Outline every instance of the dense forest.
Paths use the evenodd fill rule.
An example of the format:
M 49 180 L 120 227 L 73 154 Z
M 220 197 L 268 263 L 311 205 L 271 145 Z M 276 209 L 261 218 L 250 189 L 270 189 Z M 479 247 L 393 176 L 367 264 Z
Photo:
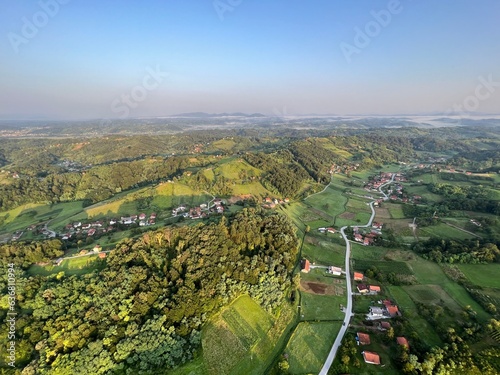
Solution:
M 283 302 L 286 290 L 291 284 L 291 273 L 297 259 L 298 241 L 293 227 L 285 216 L 253 209 L 244 209 L 229 222 L 223 216 L 218 223 L 179 227 L 167 227 L 143 234 L 140 238 L 123 240 L 109 255 L 103 268 L 81 276 L 65 276 L 63 271 L 57 275 L 28 277 L 19 267 L 17 271 L 18 294 L 16 303 L 18 308 L 17 327 L 19 334 L 17 345 L 18 363 L 24 367 L 23 374 L 102 374 L 106 373 L 129 374 L 154 373 L 155 369 L 173 368 L 191 359 L 199 349 L 201 324 L 240 294 L 248 294 L 271 313 Z M 22 265 L 33 260 L 35 249 L 25 250 L 19 245 L 20 252 L 15 262 Z M 11 260 L 12 247 L 4 247 L 1 254 L 1 261 L 4 265 Z M 2 320 L 6 317 L 7 301 L 3 299 L 0 313 Z M 4 277 L 0 289 L 5 296 L 7 282 Z M 0 337 L 6 338 L 7 325 L 2 325 Z M 53 248 L 54 244 L 40 244 L 42 248 Z

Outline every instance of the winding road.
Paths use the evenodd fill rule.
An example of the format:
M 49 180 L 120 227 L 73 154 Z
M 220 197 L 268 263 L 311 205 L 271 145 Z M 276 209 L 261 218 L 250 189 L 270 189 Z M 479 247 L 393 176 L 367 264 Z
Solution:
M 352 307 L 353 298 L 350 269 L 350 260 L 351 244 L 344 231 L 349 227 L 345 226 L 341 228 L 341 234 L 346 244 L 345 268 L 347 288 L 347 306 L 345 310 L 345 317 L 341 328 L 335 340 L 327 358 L 319 374 L 320 375 L 327 375 L 347 330 L 351 317 L 353 316 Z M 357 227 L 367 227 L 371 226 L 375 215 L 375 210 L 373 205 L 375 201 L 369 203 L 372 213 L 371 217 L 366 225 L 357 225 Z M 393 173 L 390 181 L 380 186 L 379 191 L 384 195 L 384 200 L 388 200 L 388 196 L 382 190 L 382 188 L 390 184 L 394 181 L 395 174 Z

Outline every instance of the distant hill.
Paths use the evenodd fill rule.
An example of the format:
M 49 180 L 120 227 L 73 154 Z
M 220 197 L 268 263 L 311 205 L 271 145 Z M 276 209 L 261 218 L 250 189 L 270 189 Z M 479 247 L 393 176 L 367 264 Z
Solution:
M 241 112 L 229 113 L 216 113 L 212 114 L 203 112 L 188 112 L 190 113 L 185 113 L 177 114 L 169 117 L 182 117 L 203 118 L 207 118 L 228 117 L 230 116 L 235 117 L 268 117 L 260 113 L 246 114 Z

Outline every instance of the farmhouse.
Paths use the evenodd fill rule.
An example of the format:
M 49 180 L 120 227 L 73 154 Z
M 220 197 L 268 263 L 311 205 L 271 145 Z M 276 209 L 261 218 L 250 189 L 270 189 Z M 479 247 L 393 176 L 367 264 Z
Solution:
M 358 242 L 362 242 L 363 240 L 363 236 L 361 234 L 357 233 L 354 236 L 354 240 Z
M 332 228 L 333 227 L 328 227 L 327 229 L 327 233 L 328 232 L 333 234 L 336 233 L 336 229 Z
M 357 281 L 362 281 L 364 279 L 364 275 L 363 274 L 358 272 L 354 272 L 354 280 Z
M 362 354 L 365 362 L 369 364 L 381 365 L 380 364 L 380 358 L 378 354 L 373 352 L 363 351 Z
M 398 344 L 399 345 L 403 346 L 407 348 L 409 348 L 409 344 L 407 339 L 404 337 L 397 337 L 396 340 Z
M 358 345 L 370 345 L 370 343 L 371 343 L 369 334 L 358 332 L 357 335 L 356 340 Z
M 301 272 L 308 273 L 310 270 L 310 264 L 309 260 L 305 259 L 304 258 L 301 262 Z

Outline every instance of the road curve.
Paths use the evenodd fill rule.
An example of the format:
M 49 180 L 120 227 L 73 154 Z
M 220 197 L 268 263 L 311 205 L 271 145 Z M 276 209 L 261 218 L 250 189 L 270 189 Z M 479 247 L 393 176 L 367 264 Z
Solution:
M 345 310 L 345 317 L 341 328 L 337 336 L 326 360 L 319 374 L 320 375 L 327 375 L 328 372 L 334 360 L 349 325 L 350 320 L 353 315 L 352 310 L 352 295 L 353 297 L 350 270 L 350 259 L 351 245 L 345 233 L 347 226 L 341 227 L 341 234 L 346 244 L 345 266 L 347 294 L 347 306 Z M 370 202 L 370 206 L 372 213 L 367 225 L 358 225 L 358 227 L 367 227 L 371 226 L 375 215 L 375 210 L 373 205 L 375 201 Z M 392 174 L 392 177 L 390 181 L 380 186 L 379 191 L 384 195 L 385 199 L 388 199 L 387 195 L 380 190 L 385 186 L 391 184 L 394 180 L 395 174 Z

